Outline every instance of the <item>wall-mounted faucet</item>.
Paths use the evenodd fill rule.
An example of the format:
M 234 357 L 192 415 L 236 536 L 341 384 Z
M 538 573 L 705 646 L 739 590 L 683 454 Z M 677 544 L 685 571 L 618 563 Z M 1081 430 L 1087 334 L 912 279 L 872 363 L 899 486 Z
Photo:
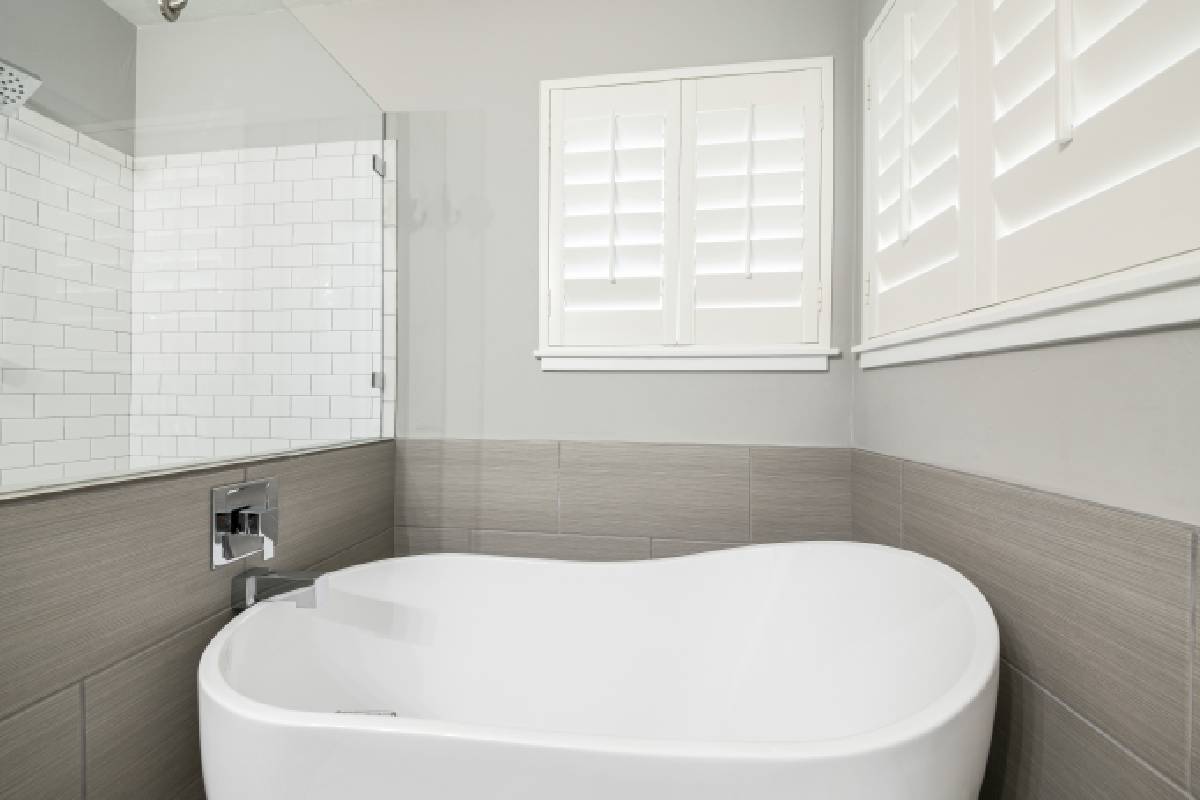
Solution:
M 213 569 L 260 553 L 265 560 L 272 559 L 277 541 L 279 516 L 277 484 L 275 479 L 265 479 L 251 482 L 213 488 L 212 493 L 212 556 L 211 565 Z
M 247 609 L 260 601 L 284 592 L 312 586 L 323 573 L 307 571 L 274 571 L 264 568 L 252 568 L 234 576 L 232 584 L 231 601 L 232 611 L 236 614 Z M 297 606 L 307 608 L 314 607 L 312 596 L 303 596 L 297 599 Z

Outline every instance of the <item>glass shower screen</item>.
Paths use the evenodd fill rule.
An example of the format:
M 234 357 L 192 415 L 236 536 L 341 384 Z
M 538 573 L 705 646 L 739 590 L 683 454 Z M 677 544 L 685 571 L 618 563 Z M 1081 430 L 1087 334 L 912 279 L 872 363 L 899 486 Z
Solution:
M 0 252 L 3 341 L 0 356 L 0 492 L 391 435 L 385 366 L 383 207 L 386 164 L 381 110 L 292 14 L 278 2 L 189 4 L 173 24 L 163 19 L 155 0 L 55 0 L 5 12 L 0 55 L 32 93 L 0 115 L 0 171 L 4 176 Z M 50 18 L 67 8 L 87 15 L 91 47 L 69 45 Z

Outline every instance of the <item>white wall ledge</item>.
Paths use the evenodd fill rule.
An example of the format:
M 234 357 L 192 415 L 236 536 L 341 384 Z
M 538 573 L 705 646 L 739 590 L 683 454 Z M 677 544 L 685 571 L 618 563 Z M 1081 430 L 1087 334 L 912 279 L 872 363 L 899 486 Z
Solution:
M 839 350 L 821 347 L 777 348 L 761 350 L 737 350 L 688 346 L 684 347 L 603 348 L 561 347 L 544 348 L 534 352 L 534 356 L 540 360 L 543 371 L 655 372 L 816 372 L 828 370 L 828 359 L 840 354 Z
M 348 440 L 300 448 L 279 450 L 227 458 L 202 459 L 182 464 L 131 470 L 75 480 L 6 488 L 0 492 L 0 504 L 16 500 L 156 479 L 195 473 L 250 466 L 319 454 L 332 451 L 368 446 L 396 440 L 392 435 L 354 440 Z
M 865 369 L 1027 348 L 1200 322 L 1200 254 L 1188 253 L 1124 271 L 875 338 L 853 349 Z

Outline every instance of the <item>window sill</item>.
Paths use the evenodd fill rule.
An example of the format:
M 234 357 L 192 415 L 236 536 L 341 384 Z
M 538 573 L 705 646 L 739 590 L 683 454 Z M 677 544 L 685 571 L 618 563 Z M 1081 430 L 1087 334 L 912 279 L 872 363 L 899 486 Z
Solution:
M 1033 347 L 1124 333 L 1200 322 L 1200 254 L 1193 252 L 1101 277 L 873 339 L 852 349 L 865 369 Z
M 813 346 L 808 347 L 761 350 L 738 350 L 690 347 L 605 348 L 555 347 L 541 349 L 533 353 L 540 360 L 542 371 L 651 372 L 822 372 L 828 370 L 828 358 L 839 355 L 836 349 Z

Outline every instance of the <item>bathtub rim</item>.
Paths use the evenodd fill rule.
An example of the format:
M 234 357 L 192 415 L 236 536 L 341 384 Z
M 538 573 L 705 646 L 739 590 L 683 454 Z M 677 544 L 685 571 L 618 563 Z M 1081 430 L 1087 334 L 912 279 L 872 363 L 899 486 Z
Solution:
M 846 541 L 814 541 L 747 545 L 733 549 L 777 549 L 804 546 L 869 548 L 887 550 L 897 557 L 918 560 L 933 570 L 942 570 L 968 607 L 975 641 L 969 661 L 956 681 L 943 693 L 921 709 L 884 726 L 843 737 L 794 742 L 774 741 L 655 739 L 518 728 L 409 717 L 390 717 L 288 709 L 259 702 L 235 690 L 223 675 L 220 663 L 224 648 L 240 627 L 272 606 L 296 607 L 288 598 L 289 594 L 261 603 L 229 621 L 205 647 L 198 669 L 199 702 L 202 708 L 207 700 L 221 706 L 225 711 L 255 723 L 288 728 L 348 730 L 459 741 L 601 753 L 628 756 L 780 761 L 794 762 L 839 759 L 899 748 L 950 724 L 987 693 L 996 691 L 999 663 L 999 630 L 993 611 L 979 589 L 957 570 L 928 556 L 882 544 Z M 434 558 L 543 561 L 531 558 L 454 553 L 393 557 L 336 571 L 345 574 L 399 558 L 430 559 Z M 727 549 L 659 559 L 643 559 L 632 563 L 685 559 L 719 558 L 729 553 Z M 632 562 L 571 562 L 566 563 L 608 565 Z

